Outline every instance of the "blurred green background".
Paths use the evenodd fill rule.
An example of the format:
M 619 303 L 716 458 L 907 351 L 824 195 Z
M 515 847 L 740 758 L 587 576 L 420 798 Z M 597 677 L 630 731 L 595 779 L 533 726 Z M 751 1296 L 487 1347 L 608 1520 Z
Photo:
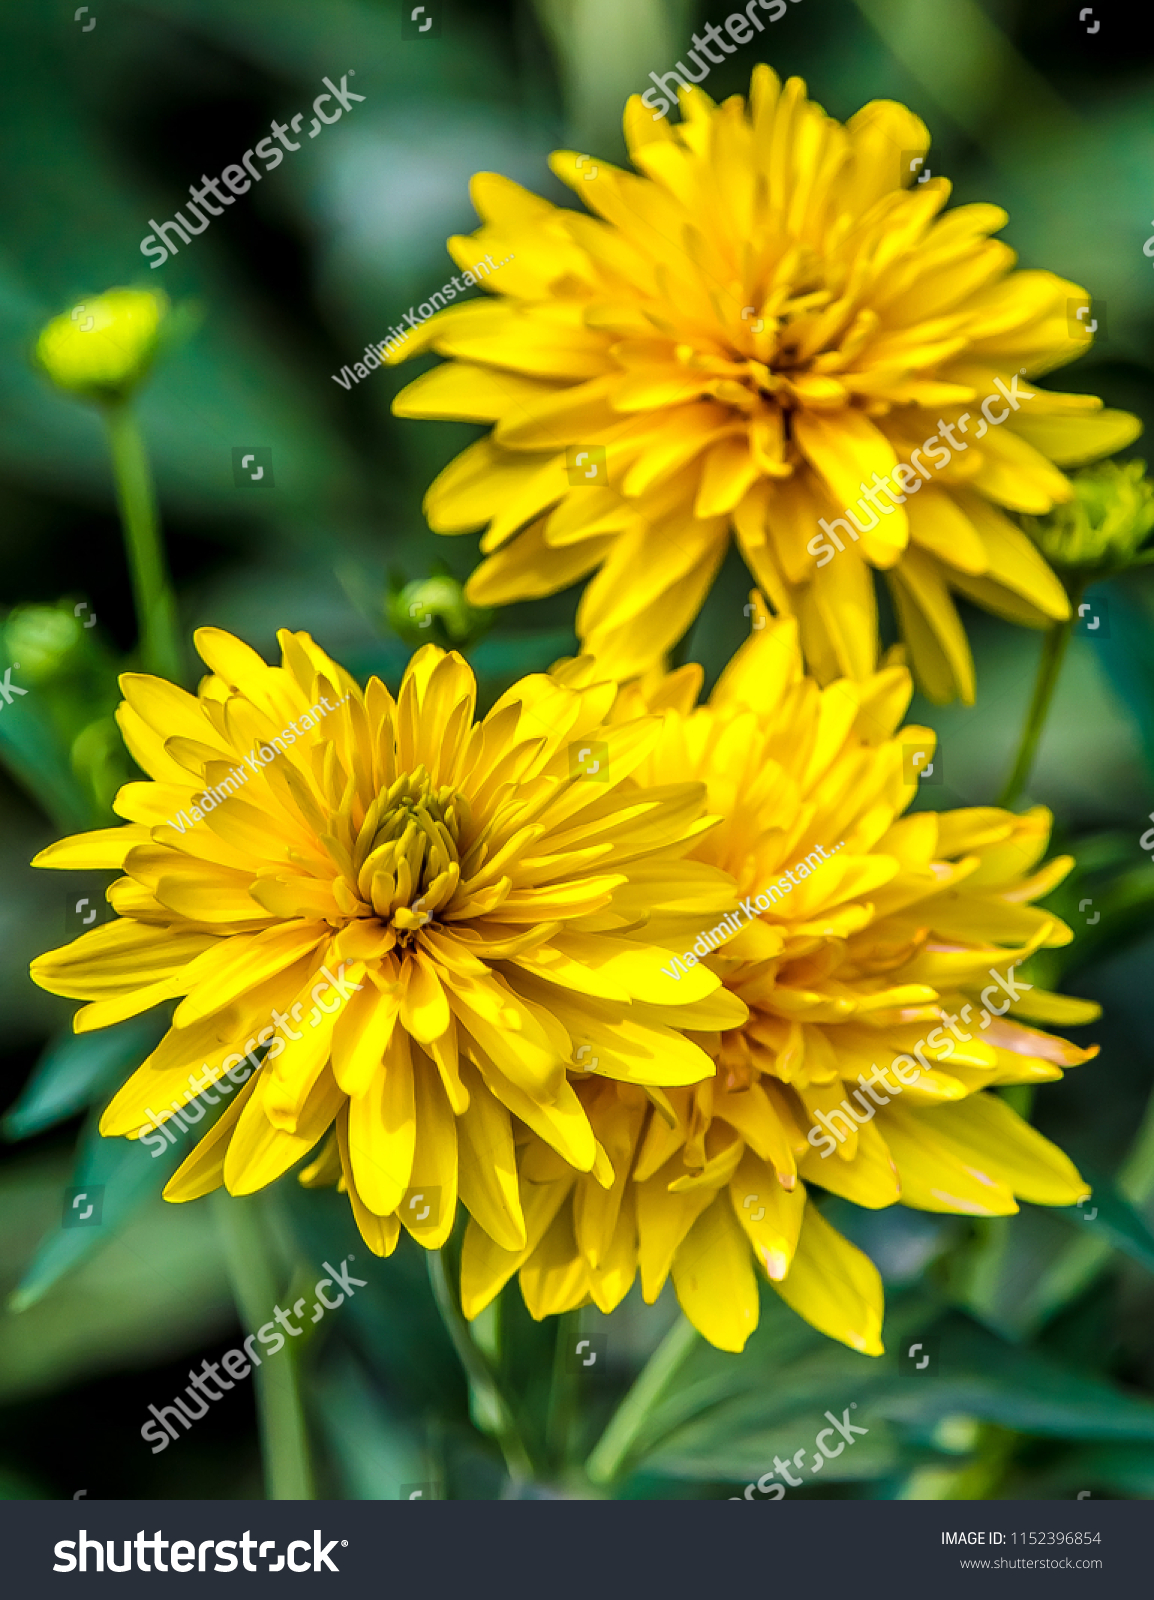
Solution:
M 167 1206 L 158 1197 L 170 1163 L 94 1136 L 100 1104 L 151 1046 L 148 1020 L 73 1041 L 69 1004 L 31 985 L 28 960 L 79 931 L 66 906 L 104 883 L 30 870 L 28 859 L 58 833 L 112 822 L 108 799 L 133 770 L 112 724 L 117 672 L 133 664 L 135 625 L 103 434 L 92 409 L 56 394 L 30 364 L 31 344 L 46 319 L 106 287 L 157 284 L 188 311 L 186 338 L 163 358 L 140 400 L 185 631 L 213 622 L 271 654 L 277 627 L 305 628 L 356 674 L 398 679 L 410 647 L 390 624 L 389 593 L 439 573 L 468 575 L 477 540 L 434 538 L 420 515 L 422 491 L 477 429 L 393 421 L 389 401 L 420 363 L 342 389 L 332 378 L 447 277 L 446 235 L 475 226 L 466 186 L 474 170 L 498 170 L 567 205 L 545 159 L 559 145 L 620 159 L 623 99 L 675 64 L 695 27 L 726 12 L 672 0 L 550 0 L 427 5 L 436 27 L 404 39 L 397 0 L 95 0 L 82 18 L 70 4 L 7 0 L 0 12 L 0 666 L 29 692 L 0 707 L 0 1064 L 6 1140 L 0 1147 L 0 1331 L 0 1496 L 243 1497 L 263 1494 L 251 1386 L 240 1385 L 178 1444 L 154 1458 L 138 1433 L 148 1414 L 240 1336 L 211 1205 Z M 1042 979 L 1102 1001 L 1101 1058 L 1036 1094 L 1031 1115 L 1095 1183 L 1094 1206 L 986 1223 L 830 1203 L 840 1226 L 876 1259 L 888 1283 L 887 1356 L 874 1362 L 821 1339 L 768 1294 L 761 1327 L 742 1358 L 699 1347 L 639 1444 L 622 1495 L 723 1497 L 812 1439 L 823 1413 L 856 1401 L 870 1437 L 797 1494 L 821 1497 L 1147 1497 L 1154 1493 L 1154 1050 L 1150 1042 L 1152 851 L 1140 845 L 1154 812 L 1154 580 L 1140 574 L 1090 592 L 1105 626 L 1074 638 L 1028 793 L 1056 812 L 1056 841 L 1079 865 L 1052 902 L 1075 930 L 1074 944 L 1034 964 Z M 1154 420 L 1154 146 L 1154 65 L 1121 7 L 1095 6 L 1096 33 L 1074 4 L 945 0 L 794 0 L 783 19 L 709 75 L 712 97 L 744 90 L 756 59 L 807 79 L 811 95 L 840 119 L 879 96 L 907 102 L 932 129 L 931 168 L 954 181 L 954 200 L 1000 203 L 1022 265 L 1050 268 L 1089 289 L 1099 327 L 1093 350 L 1058 380 Z M 323 1495 L 387 1499 L 420 1482 L 459 1498 L 501 1494 L 503 1471 L 433 1307 L 420 1250 L 402 1247 L 313 1339 L 306 1378 Z M 911 716 L 940 730 L 943 779 L 918 804 L 990 804 L 1008 768 L 1029 698 L 1040 638 L 967 611 L 980 685 L 975 709 L 914 704 Z M 364 101 L 294 154 L 158 271 L 150 271 L 138 242 L 198 184 L 351 70 Z M 602 1360 L 570 1387 L 584 1449 L 675 1314 L 632 1297 L 610 1321 L 582 1313 Z M 354 1251 L 366 1262 L 343 1197 L 301 1190 L 290 1177 L 254 1206 L 276 1239 L 283 1279 Z M 575 593 L 505 611 L 469 653 L 487 696 L 572 649 Z M 535 1326 L 507 1293 L 502 1359 L 531 1435 L 543 1416 L 555 1329 Z M 748 577 L 730 561 L 688 643 L 713 678 L 743 632 Z M 902 1377 L 895 1354 L 907 1335 L 940 1339 L 937 1376 Z M 67 1193 L 99 1184 L 105 1195 L 100 1226 L 61 1228 Z M 234 448 L 271 448 L 274 487 L 237 487 Z

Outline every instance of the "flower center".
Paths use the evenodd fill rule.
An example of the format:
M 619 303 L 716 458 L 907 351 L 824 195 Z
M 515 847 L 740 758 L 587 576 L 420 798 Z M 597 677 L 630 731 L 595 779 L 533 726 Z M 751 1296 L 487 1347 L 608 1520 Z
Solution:
M 374 916 L 392 925 L 401 946 L 410 943 L 418 930 L 432 920 L 453 895 L 460 878 L 459 838 L 467 816 L 467 804 L 451 787 L 434 788 L 424 766 L 413 772 L 399 776 L 370 806 L 358 835 L 355 860 L 357 890 L 363 904 L 371 906 Z
M 879 327 L 879 317 L 872 309 L 859 309 L 832 288 L 823 286 L 813 270 L 777 287 L 763 297 L 755 293 L 728 324 L 721 341 L 729 347 L 727 354 L 701 351 L 684 342 L 673 351 L 677 364 L 701 376 L 701 392 L 749 417 L 775 408 L 787 425 L 790 412 L 803 408 L 836 412 L 852 402 L 853 394 L 839 377 L 853 369 Z M 889 410 L 889 402 L 871 395 L 871 414 Z

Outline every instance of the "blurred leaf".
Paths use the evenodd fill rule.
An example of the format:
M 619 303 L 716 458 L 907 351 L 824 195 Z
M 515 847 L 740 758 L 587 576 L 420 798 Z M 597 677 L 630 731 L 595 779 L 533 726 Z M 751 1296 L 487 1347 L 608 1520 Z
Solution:
M 1026 1204 L 1018 1216 L 985 1220 L 967 1261 L 961 1262 L 955 1284 L 957 1300 L 985 1323 L 1015 1341 L 1031 1336 L 1049 1318 L 1083 1292 L 1093 1272 L 1102 1268 L 1115 1248 L 1154 1273 L 1154 1234 L 1138 1210 L 1112 1180 L 1082 1162 L 1081 1169 L 1094 1193 L 1082 1206 L 1037 1208 Z M 1072 1224 L 1079 1237 L 1073 1241 L 1062 1224 Z
M 14 1106 L 7 1112 L 2 1125 L 5 1137 L 13 1141 L 25 1138 L 66 1119 L 109 1092 L 149 1054 L 165 1030 L 163 1021 L 146 1015 L 102 1030 L 78 1035 L 70 1031 L 57 1037 L 45 1050 Z
M 63 1387 L 90 1375 L 164 1360 L 210 1340 L 230 1325 L 233 1315 L 231 1298 L 207 1208 L 195 1204 L 172 1206 L 154 1196 L 97 1255 L 83 1261 L 51 1297 L 19 1314 L 0 1313 L 0 1400 L 6 1401 Z M 24 1164 L 20 1171 L 8 1173 L 0 1187 L 0 1238 L 8 1248 L 51 1218 L 58 1223 L 66 1169 L 57 1164 Z M 78 1233 L 104 1233 L 108 1229 L 77 1229 Z
M 1090 1446 L 1064 1453 L 1053 1470 L 1053 1476 L 1065 1487 L 1074 1483 L 1085 1489 L 1101 1488 L 1109 1492 L 1145 1499 L 1154 1499 L 1154 1447 L 1137 1444 L 1110 1444 Z
M 954 1302 L 1001 1336 L 1012 1341 L 1024 1340 L 1040 1327 L 1039 1296 L 1055 1265 L 1070 1249 L 1069 1230 L 1051 1208 L 1025 1207 L 1015 1216 L 978 1219 L 973 1226 L 973 1236 L 968 1247 L 950 1262 L 950 1288 Z M 1068 1298 L 1078 1292 L 1071 1286 Z
M 399 1498 L 401 1485 L 428 1482 L 438 1475 L 410 1422 L 394 1411 L 353 1357 L 346 1352 L 325 1366 L 312 1386 L 327 1445 L 338 1469 L 340 1497 L 361 1500 L 393 1500 Z
M 1127 707 L 1140 734 L 1142 750 L 1149 768 L 1154 772 L 1154 629 L 1149 608 L 1142 603 L 1146 590 L 1132 581 L 1118 580 L 1104 587 L 1109 607 L 1110 636 L 1100 641 L 1098 647 L 1105 670 L 1114 688 Z
M 1024 1330 L 1033 1330 L 1084 1291 L 1109 1260 L 1112 1246 L 1125 1247 L 1105 1229 L 1084 1223 L 1079 1225 L 1079 1236 L 1068 1243 L 1062 1251 L 1048 1259 L 1045 1270 L 1027 1293 L 1018 1288 L 1019 1326 Z M 1111 1191 L 1131 1209 L 1146 1205 L 1154 1191 L 1154 1095 L 1151 1095 L 1132 1147 L 1120 1167 Z
M 403 1233 L 395 1253 L 379 1264 L 370 1256 L 357 1231 L 347 1197 L 333 1189 L 304 1189 L 291 1174 L 277 1186 L 277 1197 L 291 1221 L 294 1245 L 306 1261 L 338 1263 L 347 1255 L 368 1267 L 362 1274 L 368 1281 L 341 1310 L 341 1328 L 381 1386 L 386 1401 L 410 1417 L 421 1408 L 431 1407 L 443 1416 L 467 1419 L 465 1379 L 440 1318 L 429 1288 L 425 1250 Z
M 61 1194 L 61 1213 L 46 1235 L 9 1302 L 13 1311 L 24 1311 L 41 1299 L 58 1280 L 86 1259 L 104 1250 L 131 1216 L 146 1201 L 158 1198 L 169 1177 L 192 1148 L 189 1136 L 181 1137 L 177 1124 L 172 1125 L 178 1139 L 155 1158 L 141 1140 L 100 1137 L 97 1116 L 93 1114 L 81 1135 L 69 1189 L 76 1191 L 104 1190 L 99 1225 L 89 1224 L 64 1226 L 61 1220 L 66 1193 Z M 210 1121 L 206 1114 L 202 1131 L 206 1131 Z
M 856 0 L 856 4 L 926 94 L 978 143 L 984 145 L 989 159 L 996 164 L 1007 163 L 1006 147 L 1016 129 L 1053 136 L 1065 132 L 1073 116 L 1066 104 L 975 0 L 943 0 L 930 12 L 914 0 Z M 1003 115 L 991 126 L 990 112 L 996 102 Z
M 1106 1175 L 1095 1174 L 1082 1163 L 1082 1173 L 1092 1188 L 1092 1196 L 1079 1207 L 1054 1208 L 1054 1213 L 1068 1219 L 1075 1227 L 1100 1234 L 1112 1245 L 1154 1274 L 1154 1234 L 1140 1214 Z
M 646 1473 L 685 1478 L 737 1479 L 760 1475 L 771 1465 L 773 1453 L 788 1450 L 790 1455 L 814 1439 L 826 1408 L 838 1413 L 856 1403 L 858 1424 L 869 1409 L 870 1397 L 886 1379 L 886 1364 L 823 1338 L 785 1306 L 771 1289 L 762 1291 L 760 1322 L 741 1355 L 725 1353 L 699 1340 L 649 1415 L 630 1456 L 635 1468 Z M 892 1467 L 891 1442 L 885 1428 L 875 1433 L 862 1470 L 850 1459 L 855 1452 L 846 1451 L 823 1470 L 823 1481 L 882 1473 Z
M 632 1460 L 645 1474 L 734 1481 L 755 1477 L 771 1468 L 774 1453 L 791 1456 L 805 1445 L 808 1454 L 827 1411 L 839 1417 L 851 1406 L 853 1424 L 869 1431 L 805 1482 L 807 1489 L 836 1481 L 880 1476 L 896 1466 L 901 1431 L 927 1436 L 943 1418 L 964 1415 L 1028 1434 L 1054 1437 L 1154 1440 L 1154 1404 L 1097 1377 L 1088 1376 L 1036 1350 L 1016 1348 L 956 1314 L 946 1314 L 922 1296 L 892 1298 L 886 1321 L 887 1356 L 870 1359 L 787 1323 L 789 1313 L 768 1289 L 763 1296 L 761 1323 L 741 1356 L 728 1355 L 700 1342 L 652 1413 Z M 899 1372 L 896 1352 L 915 1332 L 921 1339 L 931 1332 L 940 1342 L 936 1376 Z
M 1076 858 L 1076 866 L 1067 879 L 1045 901 L 1046 907 L 1062 918 L 1074 932 L 1074 941 L 1061 947 L 1039 951 L 1031 959 L 1036 984 L 1047 988 L 1060 986 L 1068 974 L 1104 960 L 1148 936 L 1154 907 L 1154 872 L 1148 859 L 1134 865 L 1141 829 L 1136 825 L 1131 837 L 1114 832 L 1076 841 L 1069 846 Z
M 967 1320 L 954 1316 L 939 1326 L 940 1352 L 937 1377 L 891 1376 L 874 1401 L 880 1413 L 892 1421 L 924 1424 L 959 1414 L 976 1417 L 1023 1433 L 1053 1437 L 1154 1441 L 1154 1402 L 1101 1378 L 1088 1376 L 1036 1349 L 1012 1346 Z
M 19 670 L 0 639 L 0 678 L 11 668 L 11 687 L 22 692 L 0 707 L 0 759 L 20 784 L 35 798 L 59 829 L 69 833 L 97 825 L 105 819 L 96 813 L 96 804 L 72 768 L 70 743 L 64 743 L 55 727 L 47 689 L 20 686 Z

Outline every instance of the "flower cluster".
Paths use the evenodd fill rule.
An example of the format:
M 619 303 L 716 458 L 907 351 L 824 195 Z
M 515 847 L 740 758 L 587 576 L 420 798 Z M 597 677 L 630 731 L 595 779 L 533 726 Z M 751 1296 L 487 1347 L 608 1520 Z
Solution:
M 595 572 L 577 612 L 585 653 L 516 682 L 479 718 L 475 677 L 461 655 L 428 642 L 413 655 L 396 697 L 375 677 L 363 689 L 306 634 L 282 631 L 278 666 L 218 628 L 195 635 L 208 672 L 192 695 L 155 676 L 125 674 L 118 724 L 145 779 L 120 788 L 114 826 L 59 841 L 35 858 L 43 867 L 120 870 L 107 896 L 118 916 L 32 964 L 42 987 L 85 1002 L 73 1023 L 83 1033 L 174 1002 L 168 1032 L 103 1112 L 104 1135 L 158 1138 L 222 1074 L 235 1086 L 165 1189 L 169 1200 L 254 1192 L 296 1168 L 304 1185 L 339 1185 L 372 1252 L 389 1255 L 401 1233 L 439 1249 L 464 1207 L 460 1302 L 473 1318 L 515 1277 L 532 1316 L 619 1304 L 636 1280 L 650 1302 L 670 1280 L 689 1320 L 716 1347 L 739 1351 L 756 1325 L 766 1284 L 816 1328 L 862 1353 L 880 1354 L 883 1299 L 878 1270 L 830 1222 L 811 1186 L 861 1205 L 1005 1217 L 1023 1201 L 1067 1206 L 1089 1193 L 1073 1164 L 1014 1111 L 998 1087 L 1047 1082 L 1096 1054 L 1045 1030 L 1089 1022 L 1098 1008 L 1012 976 L 1037 951 L 1069 942 L 1070 929 L 1039 905 L 1072 863 L 1046 862 L 1050 815 L 982 807 L 913 814 L 903 745 L 934 751 L 932 730 L 901 726 L 914 686 L 900 649 L 879 665 L 872 568 L 885 572 L 916 672 L 933 695 L 972 694 L 972 669 L 954 592 L 1027 623 L 1068 617 L 1068 594 L 1045 560 L 1134 551 L 1150 524 L 1149 491 L 1124 473 L 1070 483 L 1059 469 L 1114 451 L 1137 427 L 1089 396 L 1046 393 L 1033 380 L 1085 348 L 1065 322 L 1074 287 L 1044 272 L 1013 273 L 995 208 L 973 205 L 944 216 L 945 180 L 904 188 L 897 152 L 926 150 L 927 131 L 904 107 L 876 102 L 843 125 L 759 66 L 749 106 L 682 90 L 682 125 L 655 124 L 635 96 L 625 118 L 638 177 L 564 154 L 554 164 L 599 216 L 559 210 L 490 174 L 473 185 L 484 227 L 451 245 L 460 263 L 492 250 L 496 300 L 440 310 L 404 341 L 452 357 L 405 390 L 398 411 L 493 424 L 429 490 L 429 519 L 443 533 L 488 528 L 467 597 L 481 605 L 549 594 Z M 753 628 L 704 704 L 700 667 L 665 671 L 666 654 L 700 609 L 732 533 L 777 615 L 753 592 Z M 58 382 L 114 399 L 150 359 L 161 301 L 137 295 L 120 345 L 58 319 L 41 338 L 41 357 Z M 868 473 L 885 481 L 906 457 L 920 475 L 875 526 L 815 565 L 814 535 Z M 440 579 L 389 601 L 395 625 L 472 638 L 485 621 Z M 1014 402 L 928 476 L 917 441 L 964 425 L 981 395 Z M 605 450 L 609 481 L 569 476 L 574 447 Z M 1073 501 L 1069 524 L 1040 524 L 1034 543 L 1006 513 L 1045 513 Z M 913 1060 L 898 1093 L 876 1093 L 886 1062 Z M 956 1026 L 984 1005 L 979 1037 Z

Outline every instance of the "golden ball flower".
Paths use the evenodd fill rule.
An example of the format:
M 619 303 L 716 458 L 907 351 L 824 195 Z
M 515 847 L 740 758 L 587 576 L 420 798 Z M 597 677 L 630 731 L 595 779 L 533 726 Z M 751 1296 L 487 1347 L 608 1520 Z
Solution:
M 150 780 L 125 784 L 113 807 L 127 824 L 67 838 L 40 853 L 35 864 L 65 869 L 122 869 L 107 895 L 118 918 L 35 960 L 33 978 L 51 992 L 88 1001 L 73 1020 L 77 1032 L 100 1028 L 178 1000 L 163 1041 L 109 1103 L 100 1123 L 104 1135 L 174 1142 L 222 1099 L 227 1103 L 168 1183 L 166 1197 L 186 1201 L 218 1188 L 250 1194 L 311 1156 L 301 1178 L 346 1189 L 362 1236 L 378 1255 L 394 1249 L 402 1223 L 422 1245 L 440 1247 L 453 1225 L 458 1197 L 491 1236 L 516 1249 L 527 1235 L 515 1174 L 514 1134 L 530 1128 L 571 1165 L 611 1185 L 614 1171 L 566 1075 L 585 1038 L 597 1032 L 606 1072 L 646 1095 L 711 1075 L 711 1057 L 682 1030 L 736 1026 L 746 1009 L 705 969 L 686 985 L 663 973 L 669 929 L 685 932 L 733 898 L 725 874 L 681 862 L 703 828 L 701 784 L 677 781 L 647 790 L 631 779 L 661 734 L 657 715 L 606 722 L 617 692 L 586 657 L 517 683 L 477 722 L 473 674 L 459 656 L 427 645 L 412 658 L 396 700 L 377 678 L 363 690 L 305 634 L 281 632 L 282 665 L 270 667 L 242 641 L 210 627 L 195 636 L 209 671 L 194 696 L 158 678 L 126 673 L 118 720 L 129 750 Z
M 503 264 L 482 283 L 495 299 L 447 307 L 422 324 L 393 361 L 430 349 L 453 359 L 407 386 L 394 404 L 397 415 L 491 423 L 491 433 L 458 456 L 429 488 L 425 513 L 436 532 L 485 531 L 468 597 L 485 606 L 543 596 L 588 578 L 576 619 L 583 646 L 621 680 L 657 664 L 698 614 L 732 538 L 776 612 L 797 616 L 807 661 L 819 681 L 868 677 L 878 663 L 874 570 L 884 572 L 919 681 L 934 699 L 973 698 L 973 665 L 954 595 L 1035 627 L 1069 615 L 1064 589 L 1008 512 L 1043 514 L 1072 495 L 1062 468 L 1113 453 L 1135 437 L 1140 424 L 1089 395 L 1045 392 L 1033 379 L 1085 352 L 1086 334 L 1072 313 L 1085 291 L 1047 271 L 1013 271 L 1014 252 L 988 236 L 1008 219 L 996 205 L 972 204 L 942 214 L 951 189 L 944 177 L 913 181 L 930 139 L 924 124 L 899 103 L 871 102 L 843 126 L 806 98 L 804 84 L 756 67 L 748 107 L 735 95 L 718 108 L 699 88 L 680 91 L 683 122 L 674 127 L 632 97 L 624 121 L 635 174 L 564 151 L 552 166 L 594 215 L 558 208 L 493 173 L 476 175 L 470 192 L 484 226 L 448 246 L 461 264 L 485 252 Z
M 575 1090 L 617 1174 L 611 1189 L 598 1188 L 525 1129 L 517 1159 L 528 1239 L 513 1252 L 470 1222 L 460 1269 L 463 1307 L 474 1317 L 515 1273 L 530 1312 L 538 1318 L 592 1301 L 607 1313 L 640 1277 L 644 1299 L 654 1301 L 670 1275 L 685 1314 L 713 1345 L 740 1351 L 759 1320 L 758 1275 L 815 1328 L 859 1351 L 880 1355 L 883 1293 L 875 1266 L 825 1219 L 809 1185 L 872 1209 L 895 1205 L 981 1217 L 1013 1214 L 1018 1200 L 1070 1206 L 1090 1191 L 1066 1156 L 1012 1110 L 995 1086 L 1048 1081 L 1095 1055 L 1018 1019 L 1069 1026 L 1093 1019 L 1097 1006 L 1037 989 L 1019 971 L 1031 952 L 1073 937 L 1056 917 L 1031 905 L 1066 875 L 1069 857 L 1039 867 L 1050 829 L 1042 807 L 1020 817 L 989 806 L 903 816 L 916 788 L 917 752 L 933 751 L 932 732 L 899 724 L 912 692 L 907 670 L 893 665 L 861 681 L 840 680 L 823 689 L 803 674 L 795 619 L 768 620 L 758 604 L 754 634 L 733 659 L 706 705 L 695 705 L 701 670 L 651 675 L 622 693 L 614 714 L 632 718 L 645 706 L 664 709 L 663 735 L 637 777 L 643 783 L 697 776 L 722 823 L 694 845 L 686 866 L 723 868 L 739 886 L 729 917 L 699 923 L 697 939 L 670 948 L 667 970 L 684 982 L 708 967 L 748 1009 L 748 1019 L 731 1029 L 691 1034 L 716 1062 L 709 1080 L 669 1089 L 650 1103 L 597 1068 Z
M 156 351 L 161 324 L 168 311 L 168 300 L 162 291 L 119 288 L 88 299 L 48 322 L 35 345 L 37 361 L 58 387 L 91 399 L 116 399 L 126 394 L 147 374 Z

